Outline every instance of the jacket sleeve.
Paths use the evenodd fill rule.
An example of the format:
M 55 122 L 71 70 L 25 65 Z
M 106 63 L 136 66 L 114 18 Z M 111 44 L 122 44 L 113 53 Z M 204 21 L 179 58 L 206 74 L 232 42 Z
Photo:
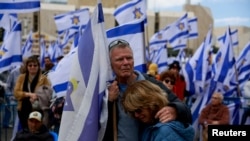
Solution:
M 16 82 L 16 84 L 14 90 L 14 95 L 17 100 L 20 101 L 24 98 L 25 98 L 25 92 L 21 89 L 23 89 L 23 86 L 25 75 L 23 74 L 19 76 Z
M 167 97 L 170 103 L 168 106 L 174 107 L 176 109 L 177 115 L 177 119 L 175 119 L 183 123 L 188 123 L 192 124 L 192 116 L 190 108 L 184 103 L 179 99 L 178 98 L 175 94 L 166 87 L 165 86 L 162 82 L 154 79 L 155 78 L 149 77 L 145 74 L 143 74 L 146 80 L 147 80 L 157 85 L 165 91 L 168 95 Z
M 224 125 L 225 124 L 229 124 L 230 122 L 230 114 L 229 110 L 227 106 L 223 105 L 222 112 L 221 110 L 222 114 L 221 113 L 222 116 L 218 122 L 220 122 L 218 123 Z
M 198 121 L 199 124 L 204 125 L 205 122 L 208 122 L 208 118 L 207 117 L 209 109 L 209 107 L 207 106 L 203 108 L 199 116 Z

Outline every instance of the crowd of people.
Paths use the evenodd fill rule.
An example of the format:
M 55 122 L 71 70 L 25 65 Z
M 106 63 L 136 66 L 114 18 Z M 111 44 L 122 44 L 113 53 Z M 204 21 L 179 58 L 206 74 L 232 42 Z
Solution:
M 186 83 L 184 78 L 180 73 L 181 68 L 179 62 L 175 61 L 169 65 L 167 69 L 161 73 L 158 73 L 158 66 L 153 63 L 149 64 L 147 73 L 140 72 L 134 69 L 134 57 L 132 49 L 128 42 L 124 40 L 118 39 L 109 44 L 109 55 L 112 69 L 114 73 L 115 77 L 114 81 L 107 87 L 108 91 L 108 117 L 106 129 L 103 141 L 141 141 L 153 140 L 151 141 L 176 140 L 191 141 L 195 139 L 195 130 L 192 124 L 193 121 L 190 107 L 184 102 L 189 95 L 186 89 Z M 1 74 L 7 78 L 1 78 L 2 83 L 6 83 L 5 88 L 5 92 L 12 94 L 11 98 L 17 101 L 17 113 L 20 124 L 17 134 L 13 137 L 15 141 L 24 140 L 39 140 L 50 141 L 54 140 L 51 131 L 58 135 L 60 126 L 60 120 L 63 111 L 64 97 L 58 98 L 52 105 L 53 94 L 54 92 L 51 86 L 51 83 L 47 76 L 50 70 L 55 66 L 47 56 L 45 59 L 45 69 L 41 69 L 41 65 L 37 56 L 32 56 L 24 60 L 23 64 L 8 72 L 10 74 Z M 228 107 L 223 104 L 223 94 L 215 92 L 212 96 L 211 101 L 201 112 L 199 118 L 199 123 L 203 130 L 203 141 L 207 141 L 207 126 L 213 124 L 230 124 Z M 11 115 L 6 107 L 4 118 L 5 128 L 9 128 L 12 121 L 7 121 Z M 7 103 L 9 103 L 5 97 Z

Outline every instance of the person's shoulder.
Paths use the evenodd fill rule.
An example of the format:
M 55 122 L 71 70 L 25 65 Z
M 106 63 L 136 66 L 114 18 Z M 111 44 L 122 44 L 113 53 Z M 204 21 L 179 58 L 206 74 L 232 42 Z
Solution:
M 18 77 L 21 79 L 24 79 L 26 75 L 25 72 L 24 74 L 20 74 Z

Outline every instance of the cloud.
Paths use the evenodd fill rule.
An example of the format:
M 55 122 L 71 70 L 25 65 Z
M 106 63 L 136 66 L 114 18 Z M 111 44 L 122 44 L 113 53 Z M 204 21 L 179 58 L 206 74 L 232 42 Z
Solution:
M 175 7 L 182 6 L 186 3 L 186 0 L 148 0 L 148 8 L 151 9 L 163 9 Z M 199 3 L 203 0 L 191 0 L 192 5 L 193 4 L 195 3 Z
M 250 18 L 235 17 L 228 17 L 230 18 L 215 19 L 215 25 L 227 25 L 229 23 L 232 25 L 245 25 L 245 24 L 250 22 Z

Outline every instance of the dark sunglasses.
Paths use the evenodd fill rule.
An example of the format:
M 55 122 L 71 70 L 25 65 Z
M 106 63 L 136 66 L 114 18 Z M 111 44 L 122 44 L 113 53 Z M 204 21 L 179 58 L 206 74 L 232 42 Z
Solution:
M 122 39 L 118 39 L 113 41 L 109 44 L 108 48 L 109 46 L 109 50 L 114 47 L 118 45 L 125 45 L 129 46 L 129 43 L 126 41 Z
M 166 83 L 170 83 L 172 85 L 176 84 L 175 83 L 173 80 L 165 79 L 164 82 Z
M 136 110 L 130 112 L 133 116 L 135 113 L 139 114 L 143 111 L 139 108 L 138 109 L 134 109 Z
M 31 66 L 36 67 L 39 65 L 28 65 L 28 67 L 33 67 Z

